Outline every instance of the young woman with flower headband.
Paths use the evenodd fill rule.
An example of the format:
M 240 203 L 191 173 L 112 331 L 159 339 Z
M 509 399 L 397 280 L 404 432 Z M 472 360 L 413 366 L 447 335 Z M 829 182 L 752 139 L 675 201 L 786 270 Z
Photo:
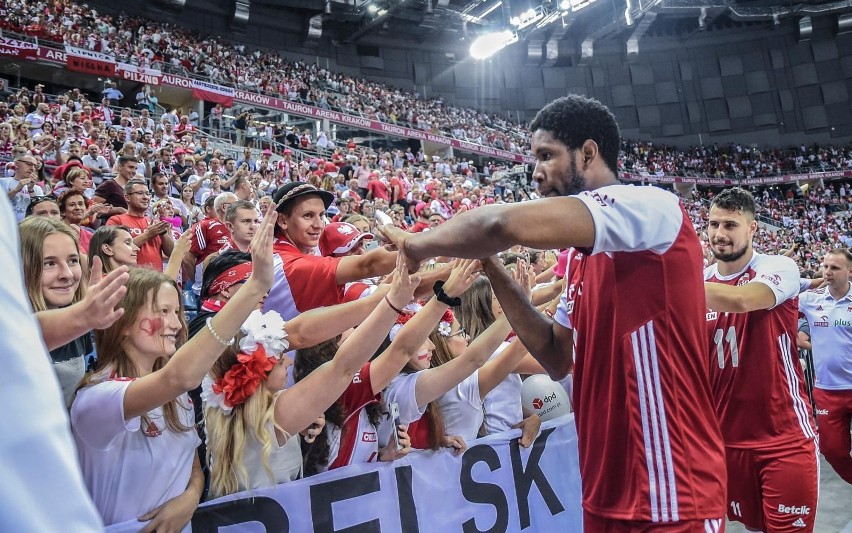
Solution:
M 505 337 L 499 337 L 505 327 L 496 325 L 501 321 L 492 315 L 491 325 L 478 332 L 473 342 L 453 312 L 449 309 L 429 338 L 435 344 L 435 355 L 432 360 L 432 368 L 447 364 L 471 349 L 483 350 L 491 354 L 484 365 L 440 397 L 438 401 L 445 422 L 445 434 L 461 436 L 466 442 L 477 438 L 484 419 L 484 402 L 487 396 L 511 374 L 518 371 L 519 365 L 531 359 L 525 347 L 515 338 L 509 342 L 504 341 Z M 513 270 L 512 277 L 529 297 L 531 293 L 531 273 L 521 261 L 520 268 Z M 519 385 L 515 394 L 518 407 L 517 417 L 506 429 L 517 427 L 523 418 L 520 402 L 520 378 L 515 375 Z M 467 294 L 473 291 L 473 286 L 462 297 L 462 309 Z M 539 365 L 533 364 L 534 372 L 543 372 Z M 480 278 L 473 285 L 480 283 L 484 278 Z
M 288 337 L 286 330 L 291 325 L 302 330 L 321 328 L 329 321 L 325 310 L 317 309 L 302 314 L 285 324 L 277 312 L 254 312 L 242 329 L 243 336 L 223 354 L 205 379 L 203 393 L 211 470 L 211 495 L 216 497 L 247 489 L 253 489 L 294 480 L 302 475 L 302 457 L 299 438 L 292 438 L 310 426 L 352 382 L 353 377 L 379 346 L 398 315 L 396 311 L 410 302 L 420 278 L 410 276 L 400 258 L 397 264 L 398 270 L 384 300 L 345 341 L 332 359 L 319 367 L 293 386 L 285 389 L 287 368 L 293 363 L 284 350 L 304 347 Z M 307 440 L 311 440 L 321 428 L 310 429 Z M 317 340 L 303 334 L 299 341 Z
M 121 305 L 125 313 L 111 327 L 95 332 L 99 355 L 98 367 L 82 383 L 71 409 L 71 421 L 84 477 L 95 504 L 107 525 L 137 518 L 142 521 L 150 521 L 145 530 L 178 531 L 187 524 L 198 504 L 203 487 L 203 478 L 195 451 L 199 441 L 193 426 L 193 412 L 185 393 L 199 383 L 272 284 L 272 231 L 277 214 L 271 210 L 252 241 L 253 272 L 243 287 L 207 325 L 206 330 L 182 345 L 186 335 L 180 291 L 175 282 L 159 272 L 147 269 L 132 269 Z
M 433 299 L 414 315 L 407 307 L 398 317 L 387 338 L 379 349 L 380 354 L 370 362 L 365 363 L 329 413 L 333 415 L 326 425 L 325 432 L 306 454 L 305 472 L 310 474 L 351 464 L 394 459 L 396 450 L 391 438 L 396 428 L 386 425 L 383 439 L 380 431 L 381 405 L 383 399 L 388 402 L 383 392 L 391 381 L 399 376 L 399 372 L 412 361 L 428 361 L 433 345 L 427 338 L 447 308 L 446 304 Z M 298 381 L 310 377 L 314 369 L 329 359 L 336 349 L 336 341 L 323 346 L 298 351 L 294 368 L 294 378 Z M 477 261 L 457 262 L 442 289 L 449 298 L 456 298 L 466 290 L 476 277 Z M 410 429 L 407 422 L 420 417 L 421 412 L 416 415 L 401 413 L 400 445 L 408 446 Z M 436 435 L 435 450 L 443 444 L 443 431 L 439 429 L 432 432 Z M 440 417 L 432 419 L 440 428 Z M 428 388 L 431 377 L 424 380 Z M 447 373 L 444 369 L 436 377 Z

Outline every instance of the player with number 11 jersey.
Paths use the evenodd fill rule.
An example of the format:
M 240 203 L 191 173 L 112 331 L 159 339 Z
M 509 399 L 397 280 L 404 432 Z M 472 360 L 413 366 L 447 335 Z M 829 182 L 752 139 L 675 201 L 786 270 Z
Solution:
M 753 251 L 752 239 L 757 226 L 754 216 L 754 202 L 750 193 L 740 188 L 724 190 L 712 202 L 708 227 L 711 249 L 717 262 L 705 269 L 710 378 L 716 411 L 725 443 L 728 474 L 728 517 L 756 530 L 770 532 L 812 532 L 816 511 L 818 476 L 814 428 L 795 342 L 797 332 L 799 273 L 795 262 L 788 257 L 764 255 Z

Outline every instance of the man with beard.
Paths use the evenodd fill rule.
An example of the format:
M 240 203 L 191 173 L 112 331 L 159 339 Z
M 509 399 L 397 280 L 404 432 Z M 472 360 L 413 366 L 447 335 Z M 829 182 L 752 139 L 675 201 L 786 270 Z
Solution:
M 718 262 L 705 269 L 711 386 L 725 445 L 728 476 L 728 519 L 739 521 L 751 530 L 787 532 L 813 530 L 818 494 L 818 468 L 814 428 L 795 346 L 798 324 L 799 270 L 790 257 L 760 254 L 753 250 L 752 240 L 757 228 L 754 199 L 749 191 L 736 187 L 723 191 L 713 199 L 709 214 L 708 231 L 712 253 Z
M 383 232 L 407 257 L 410 270 L 431 256 L 484 258 L 517 244 L 537 249 L 571 248 L 565 278 L 567 288 L 554 318 L 538 312 L 496 259 L 483 260 L 483 267 L 510 322 L 522 342 L 555 380 L 574 370 L 573 392 L 586 531 L 720 531 L 725 510 L 726 480 L 722 440 L 714 412 L 706 364 L 706 345 L 702 317 L 705 311 L 701 271 L 702 251 L 691 222 L 675 196 L 658 188 L 620 185 L 616 173 L 620 137 L 614 117 L 601 103 L 575 94 L 557 99 L 541 110 L 531 124 L 532 148 L 537 161 L 533 176 L 544 199 L 524 203 L 486 206 L 462 213 L 430 231 L 412 234 L 385 225 Z

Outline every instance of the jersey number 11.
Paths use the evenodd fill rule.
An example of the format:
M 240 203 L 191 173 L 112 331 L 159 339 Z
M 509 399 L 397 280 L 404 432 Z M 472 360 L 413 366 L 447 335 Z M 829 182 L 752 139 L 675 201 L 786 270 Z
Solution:
M 726 331 L 718 328 L 715 332 L 714 339 L 718 360 L 719 368 L 722 369 L 725 367 L 725 344 L 727 343 L 730 350 L 732 367 L 738 367 L 739 357 L 736 335 L 736 331 L 734 326 L 730 326 Z

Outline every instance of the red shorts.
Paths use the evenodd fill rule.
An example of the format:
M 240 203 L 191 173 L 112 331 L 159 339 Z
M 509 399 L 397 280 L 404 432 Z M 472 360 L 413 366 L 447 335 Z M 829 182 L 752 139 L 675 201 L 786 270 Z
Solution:
M 818 498 L 819 466 L 815 440 L 810 440 L 798 445 L 794 445 L 778 450 L 759 450 L 726 448 L 728 479 L 728 516 L 730 520 L 742 522 L 747 528 L 769 532 L 792 532 L 799 533 L 813 531 Z
M 584 510 L 584 519 L 583 529 L 584 533 L 642 533 L 646 532 L 683 533 L 724 533 L 725 527 L 724 518 L 695 520 L 688 520 L 672 522 L 628 521 L 608 518 L 589 513 Z

